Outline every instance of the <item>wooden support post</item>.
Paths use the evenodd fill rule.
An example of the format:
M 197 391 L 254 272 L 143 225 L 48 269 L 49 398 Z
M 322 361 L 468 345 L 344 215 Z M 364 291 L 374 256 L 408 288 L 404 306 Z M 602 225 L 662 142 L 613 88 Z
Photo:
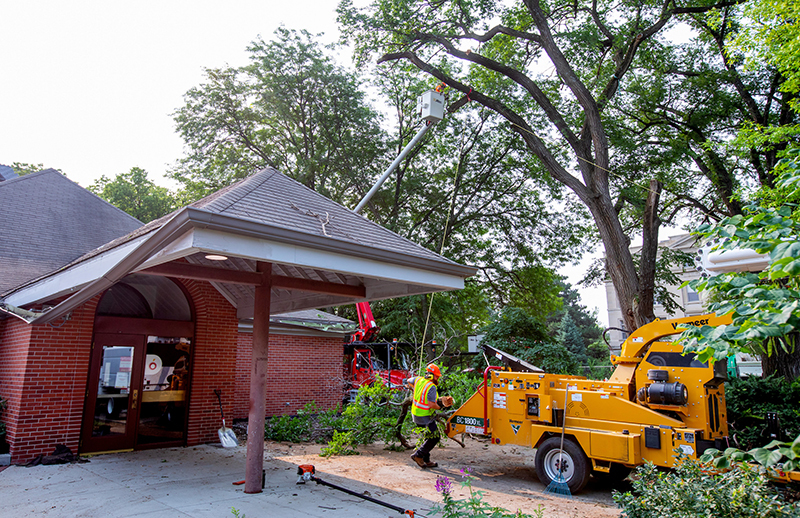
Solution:
M 245 480 L 245 493 L 262 493 L 263 454 L 264 449 L 265 410 L 266 406 L 266 382 L 269 334 L 272 264 L 258 261 L 257 266 L 257 272 L 261 274 L 263 279 L 260 285 L 255 287 L 255 297 L 253 331 L 253 347 L 251 360 L 250 405 L 248 424 L 248 431 Z

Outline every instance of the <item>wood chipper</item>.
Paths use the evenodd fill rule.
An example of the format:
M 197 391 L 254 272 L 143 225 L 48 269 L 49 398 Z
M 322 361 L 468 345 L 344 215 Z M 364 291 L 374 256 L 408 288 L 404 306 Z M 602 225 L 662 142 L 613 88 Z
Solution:
M 572 493 L 580 491 L 588 481 L 592 472 L 623 478 L 636 466 L 648 461 L 663 467 L 674 467 L 677 460 L 676 449 L 695 459 L 711 446 L 723 451 L 728 445 L 727 415 L 723 381 L 727 378 L 725 361 L 716 361 L 711 365 L 695 360 L 692 355 L 683 356 L 682 346 L 661 339 L 681 332 L 680 324 L 716 326 L 732 322 L 729 316 L 719 317 L 711 315 L 655 321 L 636 330 L 622 343 L 620 356 L 611 355 L 611 362 L 617 366 L 608 381 L 589 380 L 584 377 L 546 373 L 496 349 L 488 348 L 489 352 L 513 367 L 509 370 L 489 366 L 484 373 L 484 382 L 475 394 L 449 418 L 446 428 L 449 437 L 467 433 L 489 436 L 492 444 L 512 444 L 536 448 L 535 469 L 540 481 L 546 485 L 558 479 L 567 483 Z

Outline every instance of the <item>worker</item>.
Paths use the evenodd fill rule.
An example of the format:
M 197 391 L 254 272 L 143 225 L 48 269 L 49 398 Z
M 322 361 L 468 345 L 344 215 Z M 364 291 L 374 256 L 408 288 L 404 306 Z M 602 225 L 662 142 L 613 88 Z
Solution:
M 420 468 L 430 468 L 437 467 L 438 463 L 430 461 L 430 454 L 435 445 L 439 442 L 440 437 L 436 421 L 433 416 L 435 410 L 452 406 L 453 398 L 449 396 L 439 398 L 437 391 L 438 382 L 441 376 L 441 372 L 438 366 L 432 363 L 427 366 L 425 376 L 414 376 L 405 380 L 406 387 L 413 390 L 412 417 L 413 421 L 417 427 L 427 428 L 425 435 L 426 439 L 422 445 L 411 457 Z

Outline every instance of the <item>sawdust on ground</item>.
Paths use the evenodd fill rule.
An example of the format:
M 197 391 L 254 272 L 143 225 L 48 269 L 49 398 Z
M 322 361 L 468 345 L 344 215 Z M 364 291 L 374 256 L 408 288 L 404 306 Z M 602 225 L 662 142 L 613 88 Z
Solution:
M 326 458 L 319 455 L 321 445 L 266 442 L 265 451 L 267 456 L 294 464 L 313 464 L 319 477 L 332 483 L 346 485 L 339 477 L 355 480 L 388 490 L 438 502 L 442 501 L 435 488 L 437 476 L 448 476 L 454 483 L 455 499 L 468 497 L 467 490 L 460 487 L 462 469 L 467 467 L 473 476 L 473 488 L 484 492 L 484 501 L 511 511 L 521 510 L 532 515 L 543 505 L 543 516 L 550 518 L 600 518 L 621 516 L 611 497 L 613 487 L 603 480 L 593 478 L 582 492 L 569 498 L 544 492 L 545 487 L 538 481 L 533 466 L 534 450 L 517 446 L 489 445 L 487 441 L 467 437 L 464 448 L 447 439 L 444 448 L 436 448 L 432 454 L 432 460 L 438 462 L 438 468 L 420 470 L 410 458 L 410 452 L 388 451 L 380 444 L 359 447 L 360 455 Z M 391 494 L 381 496 L 389 502 Z M 418 509 L 421 515 L 430 509 Z M 617 488 L 627 490 L 624 485 Z

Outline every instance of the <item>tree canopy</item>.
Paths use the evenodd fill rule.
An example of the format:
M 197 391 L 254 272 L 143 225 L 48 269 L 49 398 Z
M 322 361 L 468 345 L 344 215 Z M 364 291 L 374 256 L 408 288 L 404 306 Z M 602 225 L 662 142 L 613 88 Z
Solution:
M 638 54 L 652 45 L 652 40 L 679 17 L 710 11 L 719 3 L 691 2 L 685 6 L 642 0 L 626 3 L 558 1 L 545 5 L 535 0 L 507 3 L 398 0 L 374 2 L 365 8 L 355 8 L 349 0 L 341 1 L 339 12 L 344 34 L 354 45 L 359 64 L 375 59 L 388 66 L 404 61 L 453 88 L 467 99 L 497 113 L 504 121 L 502 130 L 516 133 L 527 151 L 554 180 L 569 188 L 588 209 L 606 252 L 608 274 L 616 289 L 626 323 L 633 329 L 653 319 L 653 294 L 661 183 L 644 168 L 637 178 L 628 178 L 626 186 L 634 185 L 644 241 L 638 269 L 629 250 L 629 240 L 619 216 L 630 197 L 612 189 L 611 174 L 616 174 L 614 160 L 618 152 L 609 130 L 608 114 L 618 92 L 636 78 L 632 71 L 643 65 Z
M 405 70 L 389 70 L 373 75 L 369 85 L 357 74 L 335 64 L 331 49 L 322 48 L 310 34 L 280 28 L 272 41 L 258 40 L 248 47 L 252 62 L 247 67 L 207 70 L 207 82 L 186 92 L 186 105 L 175 112 L 175 120 L 189 152 L 171 175 L 184 185 L 185 201 L 189 201 L 271 164 L 288 175 L 347 207 L 354 207 L 398 151 L 416 134 L 421 124 L 416 106 L 417 97 L 432 86 L 430 81 L 414 77 Z M 541 319 L 560 305 L 552 265 L 577 259 L 586 246 L 585 224 L 588 214 L 536 165 L 518 140 L 500 128 L 498 114 L 476 104 L 447 115 L 399 165 L 392 181 L 375 195 L 364 210 L 372 220 L 450 259 L 480 267 L 480 274 L 463 293 L 443 295 L 442 301 L 431 306 L 440 335 L 463 336 L 486 323 L 489 308 L 511 304 L 523 307 Z M 422 339 L 430 302 L 427 297 L 415 297 L 401 303 L 381 302 L 373 308 L 379 319 L 395 308 L 404 308 L 383 326 L 388 338 Z M 371 107 L 363 91 L 368 87 L 379 94 L 391 115 L 385 117 L 382 130 L 377 111 Z
M 148 178 L 147 172 L 140 168 L 134 166 L 129 172 L 117 175 L 113 180 L 103 175 L 88 188 L 93 193 L 134 217 L 145 223 L 165 215 L 177 208 L 174 196 L 165 188 L 157 185 Z
M 719 314 L 732 314 L 732 323 L 726 326 L 690 328 L 680 337 L 688 341 L 688 350 L 697 352 L 701 360 L 712 358 L 722 359 L 741 349 L 762 356 L 765 374 L 776 373 L 792 380 L 800 376 L 800 351 L 797 346 L 800 333 L 800 181 L 800 146 L 796 136 L 778 126 L 768 124 L 754 130 L 765 135 L 780 136 L 779 141 L 786 145 L 777 164 L 775 188 L 764 184 L 743 213 L 723 220 L 717 224 L 701 226 L 697 232 L 719 250 L 750 249 L 768 256 L 768 267 L 760 273 L 743 272 L 722 274 L 690 283 L 697 291 L 711 292 L 716 298 L 709 308 Z M 800 91 L 800 24 L 797 3 L 780 0 L 755 0 L 746 7 L 750 22 L 732 43 L 732 48 L 751 58 L 758 57 L 781 72 L 785 79 L 780 87 L 791 99 L 791 109 L 797 111 L 796 96 Z M 745 132 L 752 134 L 753 128 L 746 128 Z
M 386 136 L 379 125 L 380 115 L 367 104 L 356 74 L 337 65 L 308 32 L 277 28 L 273 41 L 258 39 L 249 46 L 250 64 L 239 68 L 206 69 L 206 82 L 189 90 L 184 96 L 186 104 L 175 112 L 176 128 L 186 144 L 189 153 L 169 175 L 183 184 L 191 199 L 197 199 L 267 166 L 272 166 L 335 201 L 351 203 L 368 182 L 369 174 L 380 170 L 381 158 L 386 145 Z

